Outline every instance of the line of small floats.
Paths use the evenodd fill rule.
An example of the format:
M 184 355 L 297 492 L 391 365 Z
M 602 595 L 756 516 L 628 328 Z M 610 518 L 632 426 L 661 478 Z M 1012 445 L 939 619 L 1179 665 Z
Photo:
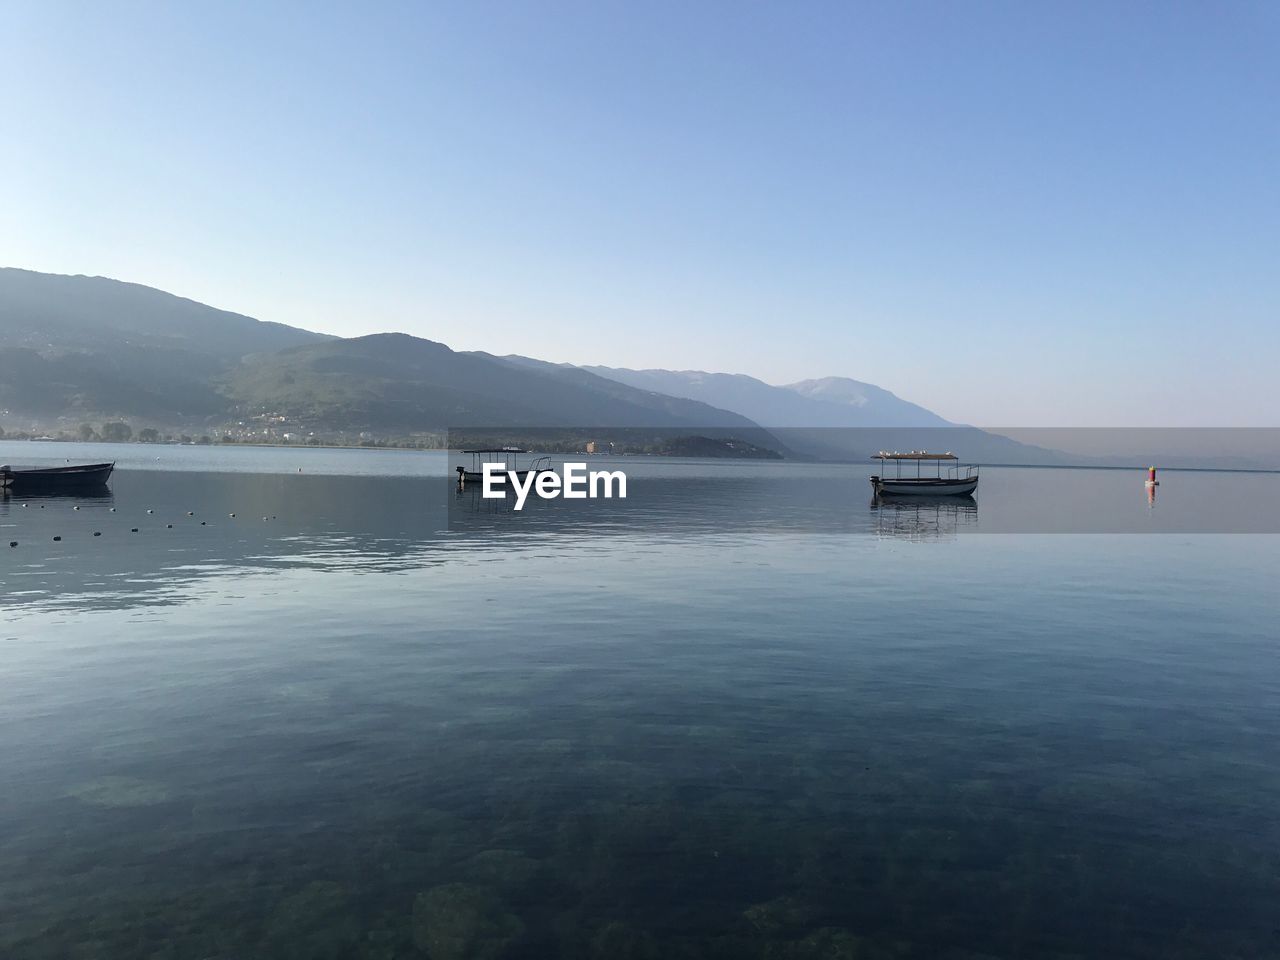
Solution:
M 947 496 L 970 497 L 976 492 L 980 478 L 980 464 L 962 463 L 953 452 L 933 453 L 925 451 L 891 452 L 881 450 L 869 459 L 880 462 L 880 473 L 868 477 L 876 496 Z M 530 452 L 516 447 L 499 447 L 461 451 L 472 458 L 470 467 L 456 466 L 457 485 L 462 489 L 468 482 L 477 483 L 482 480 L 484 463 L 496 463 L 522 479 L 528 475 L 554 471 L 549 456 L 536 457 L 523 468 L 519 467 L 518 456 Z M 1155 466 L 1150 466 L 1145 486 L 1151 492 L 1158 484 Z M 888 474 L 892 465 L 893 475 Z
M 15 548 L 20 545 L 20 541 L 10 540 L 7 545 L 11 548 Z M 50 539 L 54 542 L 60 542 L 64 539 L 62 535 L 55 535 Z M 92 538 L 102 537 L 102 531 L 96 530 L 92 532 Z M 142 532 L 140 527 L 132 527 L 129 532 L 136 534 Z M 262 516 L 262 522 L 277 519 L 274 517 Z M 165 529 L 174 529 L 174 523 L 165 523 Z M 194 511 L 187 511 L 186 517 L 195 517 Z M 228 514 L 229 518 L 235 519 L 238 515 L 233 512 Z M 207 526 L 208 521 L 201 519 L 200 526 Z M 72 509 L 78 511 L 82 508 L 76 504 Z M 40 503 L 39 508 L 44 510 L 46 505 Z M 146 514 L 153 514 L 154 510 L 148 509 Z M 116 512 L 116 507 L 111 507 L 110 512 Z M 24 502 L 23 507 L 30 506 Z
M 23 470 L 14 470 L 8 466 L 0 466 L 0 487 L 6 494 L 49 495 L 71 495 L 79 493 L 91 494 L 103 491 L 114 468 L 114 463 L 109 463 Z M 19 541 L 13 539 L 7 543 L 10 548 L 19 547 Z M 58 543 L 63 540 L 62 535 L 54 535 L 51 540 Z M 131 527 L 130 532 L 136 534 L 140 532 L 140 527 Z M 195 511 L 186 511 L 186 516 L 194 519 Z M 102 536 L 102 530 L 91 533 L 94 538 Z M 81 511 L 81 505 L 72 505 L 72 511 Z M 145 513 L 152 516 L 155 509 L 148 508 Z M 264 523 L 276 517 L 262 516 Z M 231 511 L 228 518 L 235 519 L 238 515 Z M 173 529 L 174 523 L 166 523 L 166 529 Z M 209 521 L 201 520 L 200 525 L 205 527 Z M 45 509 L 47 504 L 38 504 L 39 509 Z M 23 508 L 29 507 L 29 503 L 22 503 Z M 116 512 L 114 505 L 109 511 Z
M 973 497 L 980 479 L 980 465 L 962 462 L 953 452 L 933 453 L 925 451 L 891 452 L 882 450 L 870 458 L 880 463 L 880 473 L 871 475 L 869 481 L 876 496 Z M 112 462 L 29 469 L 14 469 L 8 465 L 0 466 L 0 488 L 7 493 L 33 493 L 37 494 L 91 492 L 105 487 L 116 464 Z M 458 487 L 481 480 L 484 462 L 499 462 L 521 474 L 553 472 L 549 456 L 537 457 L 521 471 L 518 466 L 518 456 L 529 452 L 513 446 L 462 451 L 472 457 L 472 468 L 456 467 Z M 1159 486 L 1155 466 L 1149 466 L 1144 484 L 1150 501 L 1154 500 L 1155 488 Z M 18 541 L 10 541 L 10 547 L 18 546 Z
M 914 450 L 905 453 L 881 451 L 870 458 L 880 462 L 881 473 L 871 475 L 869 480 L 875 494 L 946 496 L 969 496 L 976 492 L 980 477 L 980 465 L 972 463 L 962 463 L 953 452 L 935 453 Z M 15 470 L 8 465 L 0 466 L 0 487 L 11 493 L 73 492 L 98 489 L 106 485 L 115 466 L 115 462 Z M 538 457 L 522 470 L 517 467 L 516 456 L 529 452 L 514 446 L 463 451 L 472 457 L 472 468 L 456 467 L 459 485 L 480 480 L 484 462 L 499 462 L 520 474 L 549 472 L 553 470 L 549 456 Z M 1150 466 L 1145 485 L 1149 489 L 1159 486 L 1155 466 Z

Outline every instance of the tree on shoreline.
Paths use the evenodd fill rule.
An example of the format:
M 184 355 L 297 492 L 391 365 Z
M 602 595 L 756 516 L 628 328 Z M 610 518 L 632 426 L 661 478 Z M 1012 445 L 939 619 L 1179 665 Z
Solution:
M 103 423 L 101 430 L 101 438 L 106 441 L 111 442 L 126 442 L 132 438 L 133 432 L 127 423 L 120 421 Z

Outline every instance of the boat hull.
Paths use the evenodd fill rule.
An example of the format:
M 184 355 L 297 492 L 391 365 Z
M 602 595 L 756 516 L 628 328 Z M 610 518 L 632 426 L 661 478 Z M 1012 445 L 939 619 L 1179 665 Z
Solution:
M 872 477 L 871 482 L 875 493 L 894 496 L 968 496 L 974 493 L 978 484 L 978 477 L 955 480 L 951 479 L 923 478 L 899 479 Z
M 473 483 L 478 484 L 483 482 L 483 473 L 459 468 L 457 472 L 459 483 Z M 545 473 L 556 473 L 551 469 L 540 469 L 536 470 L 513 470 L 517 480 L 523 483 L 526 477 L 530 475 L 536 476 Z M 505 482 L 511 473 L 503 470 L 495 472 L 495 477 L 501 479 Z
M 98 490 L 105 486 L 114 468 L 114 463 L 107 463 L 51 468 L 20 469 L 16 470 L 6 469 L 0 476 L 0 482 L 8 492 L 21 493 L 70 492 L 85 490 Z

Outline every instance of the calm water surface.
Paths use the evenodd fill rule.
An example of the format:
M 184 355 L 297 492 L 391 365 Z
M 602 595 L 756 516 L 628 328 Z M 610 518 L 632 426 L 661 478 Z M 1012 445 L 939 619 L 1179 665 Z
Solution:
M 1232 534 L 1275 529 L 1275 475 L 1167 474 L 1153 507 L 1135 475 L 1113 471 L 990 470 L 975 503 L 873 506 L 861 467 L 627 461 L 631 495 L 623 503 L 532 503 L 521 515 L 450 486 L 444 456 L 403 452 L 107 447 L 122 464 L 107 498 L 0 499 L 0 586 L 0 956 L 7 958 L 937 958 L 1280 956 L 1280 662 L 1276 655 L 1280 537 Z M 0 460 L 93 459 L 102 451 L 62 445 L 0 444 Z

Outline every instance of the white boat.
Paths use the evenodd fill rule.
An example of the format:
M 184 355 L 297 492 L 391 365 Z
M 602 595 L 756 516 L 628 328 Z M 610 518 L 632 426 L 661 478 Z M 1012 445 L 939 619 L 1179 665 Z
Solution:
M 970 496 L 976 490 L 979 479 L 979 469 L 977 464 L 961 464 L 953 453 L 931 453 L 923 451 L 912 451 L 905 453 L 881 451 L 871 459 L 881 461 L 881 473 L 870 477 L 875 495 L 906 496 Z

